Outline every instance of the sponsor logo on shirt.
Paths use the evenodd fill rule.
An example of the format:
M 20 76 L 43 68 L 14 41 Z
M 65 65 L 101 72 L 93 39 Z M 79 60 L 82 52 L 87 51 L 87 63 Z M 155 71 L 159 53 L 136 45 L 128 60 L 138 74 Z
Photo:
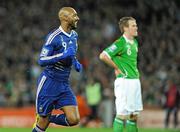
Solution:
M 110 52 L 114 52 L 117 48 L 117 46 L 115 45 L 113 45 L 109 47 Z
M 47 56 L 47 55 L 49 51 L 48 49 L 44 48 L 43 48 L 41 52 L 41 56 Z

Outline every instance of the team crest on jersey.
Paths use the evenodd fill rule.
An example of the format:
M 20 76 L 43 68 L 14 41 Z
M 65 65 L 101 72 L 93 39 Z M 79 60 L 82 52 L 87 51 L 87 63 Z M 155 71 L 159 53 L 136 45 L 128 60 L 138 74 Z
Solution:
M 117 46 L 115 45 L 113 45 L 109 47 L 109 50 L 112 52 L 116 50 L 117 48 Z

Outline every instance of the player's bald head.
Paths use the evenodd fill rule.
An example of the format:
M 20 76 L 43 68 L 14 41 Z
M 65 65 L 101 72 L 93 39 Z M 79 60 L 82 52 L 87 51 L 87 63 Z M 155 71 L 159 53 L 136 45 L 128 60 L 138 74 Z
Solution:
M 76 12 L 72 7 L 64 7 L 60 9 L 58 14 L 60 21 L 64 20 L 69 14 Z
M 76 11 L 71 7 L 64 7 L 60 9 L 58 15 L 60 20 L 61 26 L 63 26 L 67 27 L 72 30 L 72 29 L 76 29 L 77 27 L 77 23 L 79 20 L 79 18 Z

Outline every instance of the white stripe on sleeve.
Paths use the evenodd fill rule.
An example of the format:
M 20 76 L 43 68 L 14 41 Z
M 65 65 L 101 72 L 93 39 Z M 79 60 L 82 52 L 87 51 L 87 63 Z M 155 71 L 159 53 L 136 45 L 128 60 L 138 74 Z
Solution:
M 59 29 L 59 28 L 53 32 L 48 38 L 45 44 L 46 45 L 50 44 L 55 37 L 61 32 Z

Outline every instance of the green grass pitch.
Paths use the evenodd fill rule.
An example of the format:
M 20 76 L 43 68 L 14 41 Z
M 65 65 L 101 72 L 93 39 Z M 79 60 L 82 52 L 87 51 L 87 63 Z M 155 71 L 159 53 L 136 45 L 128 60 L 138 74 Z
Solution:
M 45 132 L 113 132 L 113 129 L 111 128 L 50 128 Z M 173 129 L 160 129 L 146 128 L 142 129 L 143 128 L 139 129 L 139 132 L 180 132 L 180 129 L 175 130 Z M 0 128 L 0 132 L 31 132 L 32 129 L 30 128 Z

